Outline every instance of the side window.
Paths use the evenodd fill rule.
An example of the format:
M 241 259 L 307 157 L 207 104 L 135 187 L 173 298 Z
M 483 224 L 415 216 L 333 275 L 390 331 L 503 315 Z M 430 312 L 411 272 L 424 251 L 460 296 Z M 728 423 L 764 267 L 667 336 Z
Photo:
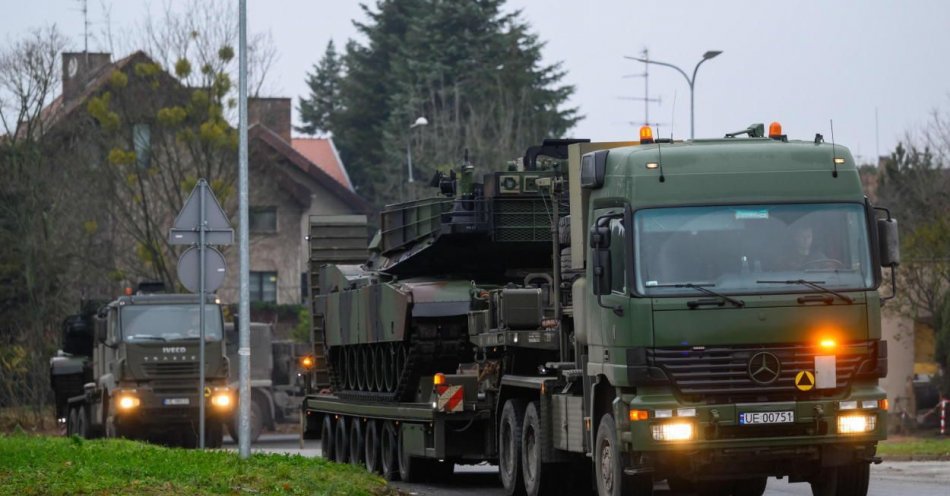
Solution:
M 611 275 L 611 291 L 624 292 L 627 286 L 625 281 L 626 271 L 626 265 L 625 246 L 626 246 L 624 225 L 622 219 L 617 218 L 610 220 L 610 226 L 611 234 L 610 241 Z

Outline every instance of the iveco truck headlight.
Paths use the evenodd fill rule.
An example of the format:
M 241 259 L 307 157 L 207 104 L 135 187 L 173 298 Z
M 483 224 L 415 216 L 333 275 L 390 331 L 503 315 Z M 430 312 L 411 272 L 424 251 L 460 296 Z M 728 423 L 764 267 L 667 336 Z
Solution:
M 653 424 L 652 429 L 653 439 L 657 441 L 688 441 L 693 439 L 694 435 L 694 427 L 692 423 L 688 422 L 671 422 L 667 423 Z
M 870 432 L 874 430 L 876 426 L 876 415 L 853 414 L 838 416 L 838 433 L 843 434 L 857 434 Z
M 226 409 L 231 408 L 232 404 L 232 398 L 229 389 L 221 389 L 219 390 L 215 390 L 210 399 L 212 405 L 218 408 L 222 409 Z
M 116 405 L 119 410 L 128 411 L 137 408 L 140 404 L 140 399 L 133 394 L 129 393 L 120 393 L 116 398 Z

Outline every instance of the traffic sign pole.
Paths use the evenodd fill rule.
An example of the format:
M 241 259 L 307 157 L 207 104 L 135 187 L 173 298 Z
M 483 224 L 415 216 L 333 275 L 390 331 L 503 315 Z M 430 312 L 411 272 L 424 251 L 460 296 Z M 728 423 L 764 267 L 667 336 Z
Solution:
M 239 282 L 239 381 L 240 395 L 238 416 L 239 420 L 239 457 L 246 460 L 250 454 L 250 415 L 251 407 L 250 374 L 249 287 L 248 182 L 247 60 L 247 11 L 246 0 L 239 0 L 239 147 L 238 166 L 239 188 L 239 257 L 240 263 Z

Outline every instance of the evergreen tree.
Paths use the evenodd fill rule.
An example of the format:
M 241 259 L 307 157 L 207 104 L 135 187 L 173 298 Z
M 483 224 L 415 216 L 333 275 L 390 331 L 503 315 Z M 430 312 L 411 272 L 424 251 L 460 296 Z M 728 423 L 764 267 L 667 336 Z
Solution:
M 339 102 L 329 115 L 329 128 L 358 191 L 377 206 L 401 199 L 406 193 L 406 148 L 412 147 L 414 176 L 425 182 L 437 167 L 458 164 L 466 148 L 476 165 L 487 171 L 504 167 L 508 160 L 518 157 L 526 147 L 549 137 L 560 137 L 580 119 L 575 109 L 563 107 L 575 88 L 561 83 L 564 73 L 558 64 L 546 66 L 540 62 L 543 45 L 516 13 L 503 13 L 504 0 L 457 2 L 442 0 L 378 0 L 374 8 L 363 6 L 368 21 L 355 24 L 366 40 L 363 44 L 350 41 L 342 58 L 345 74 L 339 81 Z M 410 130 L 410 125 L 421 115 L 428 119 L 430 125 Z M 421 185 L 419 189 L 407 193 L 422 195 Z
M 330 117 L 339 110 L 340 103 L 339 90 L 342 71 L 342 61 L 335 48 L 334 42 L 330 40 L 327 46 L 323 58 L 313 67 L 313 71 L 307 74 L 307 84 L 310 89 L 309 97 L 300 99 L 298 110 L 304 125 L 296 128 L 297 131 L 308 134 L 325 133 L 330 130 Z

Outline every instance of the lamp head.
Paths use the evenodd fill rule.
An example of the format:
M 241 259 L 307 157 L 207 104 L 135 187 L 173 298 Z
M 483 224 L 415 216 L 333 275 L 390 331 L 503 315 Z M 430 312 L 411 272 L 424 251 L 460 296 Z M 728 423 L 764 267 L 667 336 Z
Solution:
M 712 51 L 708 51 L 703 54 L 703 59 L 706 60 L 711 59 L 719 55 L 724 52 L 718 50 L 710 50 Z

